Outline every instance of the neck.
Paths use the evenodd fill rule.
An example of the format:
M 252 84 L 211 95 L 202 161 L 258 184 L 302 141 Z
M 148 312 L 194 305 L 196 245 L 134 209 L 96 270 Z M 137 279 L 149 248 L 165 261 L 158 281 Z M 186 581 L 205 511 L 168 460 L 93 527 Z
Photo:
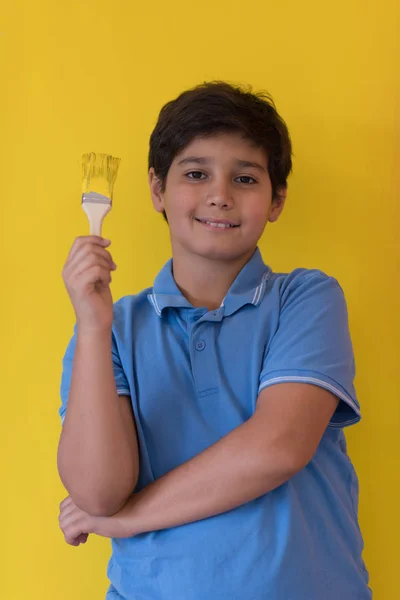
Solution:
M 251 251 L 231 261 L 218 261 L 206 258 L 196 255 L 188 255 L 182 252 L 173 252 L 173 273 L 176 284 L 182 293 L 191 304 L 195 307 L 206 307 L 209 311 L 217 309 L 221 304 L 233 282 L 239 273 L 254 253 L 254 250 Z

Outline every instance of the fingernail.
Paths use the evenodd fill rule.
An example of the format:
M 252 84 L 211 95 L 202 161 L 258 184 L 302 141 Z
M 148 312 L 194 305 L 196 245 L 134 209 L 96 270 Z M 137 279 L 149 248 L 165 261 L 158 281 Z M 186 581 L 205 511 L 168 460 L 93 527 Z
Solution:
M 111 240 L 104 238 L 102 239 L 104 240 L 102 240 L 104 244 L 108 245 L 111 244 Z
M 113 262 L 112 263 L 112 268 L 113 270 L 117 269 L 117 265 Z

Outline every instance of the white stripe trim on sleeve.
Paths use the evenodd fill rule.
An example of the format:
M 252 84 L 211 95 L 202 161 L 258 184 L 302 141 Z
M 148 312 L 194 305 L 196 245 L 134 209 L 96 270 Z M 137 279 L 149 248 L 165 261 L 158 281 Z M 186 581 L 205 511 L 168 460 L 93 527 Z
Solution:
M 269 386 L 277 383 L 288 382 L 294 382 L 309 383 L 317 385 L 326 389 L 333 393 L 341 399 L 353 409 L 358 416 L 361 416 L 360 409 L 352 399 L 352 398 L 337 388 L 323 380 L 311 377 L 291 376 L 284 376 L 280 377 L 276 377 L 268 380 L 260 384 L 259 389 L 259 393 L 264 389 Z M 345 423 L 352 423 L 352 420 Z
M 130 390 L 127 388 L 117 388 L 117 394 L 120 395 L 131 395 Z

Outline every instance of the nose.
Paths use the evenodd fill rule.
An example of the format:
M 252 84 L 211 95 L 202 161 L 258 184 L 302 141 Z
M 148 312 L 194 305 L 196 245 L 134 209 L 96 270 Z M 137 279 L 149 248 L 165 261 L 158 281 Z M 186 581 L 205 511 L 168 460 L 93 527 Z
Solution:
M 213 186 L 208 191 L 207 199 L 206 200 L 207 206 L 214 206 L 221 209 L 228 209 L 233 206 L 233 202 L 232 191 L 228 182 L 222 181 L 215 181 Z

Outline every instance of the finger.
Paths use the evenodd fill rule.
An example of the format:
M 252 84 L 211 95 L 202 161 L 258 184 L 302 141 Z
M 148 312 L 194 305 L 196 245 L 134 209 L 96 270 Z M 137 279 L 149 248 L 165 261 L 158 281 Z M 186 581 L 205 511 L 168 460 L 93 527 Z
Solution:
M 85 544 L 87 542 L 89 535 L 88 533 L 84 533 L 86 534 L 82 534 L 77 538 L 78 544 Z
M 60 504 L 59 509 L 60 507 L 60 511 L 61 511 L 67 506 L 73 503 L 72 498 L 69 496 L 67 496 Z
M 69 515 L 62 519 L 60 525 L 63 532 L 66 540 L 69 543 L 74 540 L 75 540 L 81 536 L 87 536 L 91 531 L 92 527 L 90 523 L 90 516 L 81 512 L 78 514 Z
M 65 265 L 65 271 L 73 271 L 78 268 L 81 263 L 89 257 L 93 257 L 95 261 L 97 257 L 102 258 L 111 265 L 113 264 L 113 260 L 111 255 L 108 251 L 103 248 L 89 244 L 79 249 L 71 259 L 69 259 Z
M 81 260 L 87 255 L 93 253 L 100 256 L 107 258 L 112 262 L 111 254 L 106 248 L 96 245 L 88 243 L 79 248 L 76 252 L 73 257 L 70 261 L 72 263 L 77 263 Z
M 64 536 L 64 539 L 66 543 L 72 546 L 79 546 L 79 537 L 77 538 L 71 538 L 67 536 Z
M 75 541 L 83 534 L 88 532 L 83 531 L 80 522 L 76 521 L 63 526 L 62 530 L 64 534 L 65 540 L 67 543 L 71 543 Z
M 76 238 L 72 246 L 68 255 L 67 260 L 72 259 L 76 252 L 87 244 L 91 244 L 100 247 L 104 247 L 102 248 L 108 247 L 111 243 L 111 241 L 106 239 L 99 236 L 81 236 Z
M 88 534 L 81 534 L 81 535 L 74 539 L 72 539 L 64 537 L 65 540 L 68 544 L 76 547 L 80 545 L 80 544 L 84 544 L 86 543 L 88 538 Z
M 71 277 L 77 278 L 79 276 L 90 268 L 98 266 L 109 272 L 115 270 L 112 263 L 107 259 L 94 255 L 90 255 L 80 262 L 76 267 L 73 274 Z
M 111 254 L 103 248 L 91 244 L 84 246 L 79 250 L 78 250 L 74 257 L 65 263 L 62 274 L 66 286 L 68 287 L 69 282 L 76 273 L 83 270 L 82 265 L 87 266 L 92 259 L 94 265 L 101 260 L 106 262 L 107 266 L 110 270 L 115 270 L 117 266 L 113 261 Z
M 78 276 L 71 282 L 75 290 L 80 291 L 87 289 L 89 285 L 92 289 L 94 285 L 100 284 L 102 287 L 107 288 L 111 282 L 112 278 L 110 270 L 96 265 L 89 268 Z
M 78 524 L 83 521 L 79 518 L 82 516 L 82 512 L 74 505 L 72 506 L 67 506 L 60 512 L 59 519 L 60 528 L 65 532 L 69 527 Z
M 66 536 L 67 535 L 71 538 L 75 538 L 82 534 L 87 534 L 91 532 L 92 526 L 92 520 L 91 516 L 75 506 L 73 510 L 67 509 L 70 512 L 60 514 L 60 527 Z
M 102 238 L 98 236 L 80 236 L 82 237 L 77 237 L 74 241 L 70 250 L 67 258 L 67 262 L 72 259 L 75 255 L 77 251 L 86 245 L 89 244 L 106 247 L 106 246 L 110 245 L 110 241 Z
M 70 504 L 61 509 L 59 515 L 59 522 L 61 527 L 63 522 L 64 523 L 65 523 L 67 518 L 68 517 L 76 511 L 76 509 L 75 505 L 71 504 Z
M 89 255 L 83 257 L 80 261 L 74 262 L 68 265 L 65 265 L 63 272 L 63 277 L 66 287 L 68 288 L 72 280 L 89 268 L 93 266 L 98 265 L 109 271 L 114 271 L 117 267 L 113 261 L 111 256 L 104 255 L 106 256 L 99 255 L 92 251 Z

